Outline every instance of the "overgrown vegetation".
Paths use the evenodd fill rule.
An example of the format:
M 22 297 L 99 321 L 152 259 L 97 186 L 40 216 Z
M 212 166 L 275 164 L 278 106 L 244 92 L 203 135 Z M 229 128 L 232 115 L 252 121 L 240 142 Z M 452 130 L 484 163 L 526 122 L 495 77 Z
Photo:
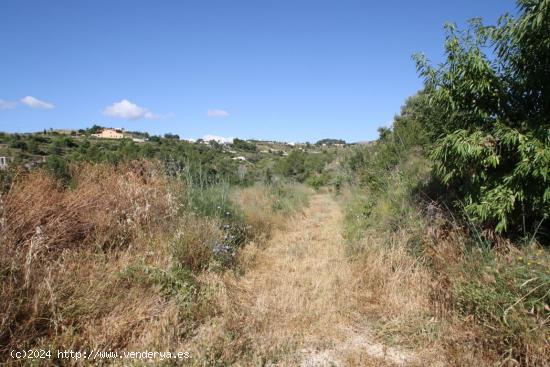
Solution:
M 345 232 L 349 253 L 358 269 L 358 277 L 390 298 L 399 299 L 404 289 L 394 283 L 395 278 L 431 278 L 431 287 L 424 287 L 416 281 L 407 285 L 414 290 L 409 301 L 416 304 L 415 310 L 394 316 L 387 308 L 393 301 L 380 295 L 366 300 L 382 321 L 379 332 L 382 337 L 391 336 L 405 342 L 412 339 L 417 346 L 424 343 L 443 352 L 448 363 L 455 365 L 467 364 L 545 366 L 550 358 L 550 265 L 548 243 L 550 144 L 549 100 L 550 66 L 550 7 L 547 1 L 519 1 L 518 19 L 505 15 L 495 27 L 483 26 L 480 20 L 473 20 L 469 31 L 459 32 L 454 25 L 447 25 L 446 62 L 438 68 L 430 67 L 423 57 L 416 56 L 420 72 L 426 79 L 425 89 L 407 100 L 391 129 L 380 129 L 380 138 L 374 145 L 356 149 L 345 158 L 352 175 L 351 186 L 343 197 L 346 209 Z M 428 319 L 438 320 L 427 330 Z M 386 275 L 372 281 L 373 273 Z
M 188 332 L 216 312 L 211 290 L 201 279 L 203 273 L 219 274 L 238 270 L 237 255 L 241 247 L 249 241 L 268 236 L 274 228 L 284 226 L 284 219 L 307 204 L 308 189 L 281 180 L 268 186 L 259 183 L 249 188 L 231 185 L 222 179 L 200 181 L 189 169 L 176 173 L 168 170 L 161 164 L 148 161 L 133 161 L 116 165 L 104 163 L 68 163 L 59 161 L 42 169 L 16 174 L 2 197 L 0 230 L 1 246 L 0 273 L 2 280 L 0 339 L 2 361 L 9 359 L 9 351 L 14 348 L 101 349 L 110 350 L 134 346 L 153 347 L 162 339 L 164 348 L 177 346 Z M 67 177 L 49 170 L 60 163 L 66 164 Z
M 80 162 L 105 163 L 117 165 L 138 159 L 155 160 L 162 162 L 169 176 L 184 173 L 200 186 L 208 185 L 222 181 L 230 185 L 251 185 L 257 182 L 271 183 L 275 177 L 305 182 L 316 188 L 324 185 L 331 179 L 327 174 L 323 174 L 325 167 L 335 158 L 338 151 L 346 148 L 342 146 L 316 147 L 304 144 L 290 145 L 284 143 L 253 141 L 247 141 L 235 138 L 231 144 L 221 144 L 214 141 L 197 143 L 181 140 L 174 134 L 167 134 L 163 137 L 136 132 L 125 132 L 125 139 L 97 139 L 90 134 L 102 131 L 100 126 L 94 127 L 70 134 L 53 131 L 45 131 L 40 133 L 18 134 L 0 133 L 0 156 L 14 158 L 11 166 L 29 170 L 44 166 L 66 184 L 70 184 L 69 162 Z M 7 181 L 15 172 L 0 171 L 0 177 Z
M 548 236 L 548 217 L 550 213 L 550 96 L 548 90 L 550 83 L 550 4 L 546 1 L 520 0 L 518 4 L 520 15 L 517 19 L 504 15 L 496 26 L 485 26 L 478 20 L 472 20 L 470 30 L 459 32 L 454 25 L 447 25 L 446 62 L 438 68 L 433 68 L 421 57 L 417 57 L 419 71 L 426 80 L 426 89 L 430 96 L 432 106 L 438 110 L 440 118 L 426 127 L 436 139 L 431 155 L 434 162 L 434 171 L 446 186 L 453 188 L 455 196 L 472 220 L 494 227 L 497 232 L 520 233 L 525 236 L 536 232 L 540 236 Z
M 302 320 L 287 320 L 300 334 L 308 320 L 330 309 L 324 320 L 364 321 L 366 315 L 373 334 L 387 344 L 397 344 L 421 351 L 422 365 L 445 362 L 451 365 L 548 366 L 550 359 L 550 183 L 550 2 L 546 0 L 518 0 L 519 17 L 503 16 L 496 26 L 485 26 L 476 18 L 464 32 L 448 24 L 444 64 L 432 68 L 424 57 L 416 56 L 419 72 L 425 79 L 424 89 L 407 100 L 390 128 L 380 128 L 377 142 L 353 147 L 338 139 L 323 139 L 313 145 L 237 140 L 231 144 L 183 142 L 174 133 L 159 137 L 137 132 L 127 133 L 147 142 L 94 140 L 90 134 L 102 131 L 99 126 L 66 135 L 46 131 L 36 134 L 0 134 L 4 154 L 15 157 L 13 168 L 0 174 L 1 299 L 0 355 L 5 361 L 10 348 L 71 348 L 180 347 L 193 338 L 201 341 L 203 365 L 221 365 L 246 360 L 263 361 L 301 347 L 287 344 L 295 335 L 265 332 L 276 340 L 277 348 L 250 339 L 252 328 L 273 327 L 288 308 Z M 331 189 L 344 208 L 343 235 L 347 254 L 339 255 L 337 228 L 322 228 L 322 217 L 334 226 L 340 218 L 338 208 L 326 196 L 316 196 L 319 217 L 309 217 L 307 236 L 300 236 L 298 223 L 291 236 L 268 257 L 260 255 L 274 230 L 284 229 L 289 219 L 308 204 L 311 189 Z M 281 300 L 270 290 L 282 270 L 331 272 L 332 261 L 339 256 L 338 273 L 324 277 L 323 287 L 317 287 L 316 272 L 300 277 L 311 287 L 279 287 L 290 291 Z M 237 280 L 258 257 L 263 267 L 242 288 Z M 317 315 L 298 302 L 302 289 L 307 289 Z M 310 257 L 324 266 L 307 262 L 311 243 L 323 256 Z M 263 282 L 263 300 L 251 297 L 255 284 Z M 236 314 L 235 309 L 257 311 L 255 316 Z M 337 298 L 332 295 L 347 281 Z M 278 307 L 263 304 L 269 300 Z M 263 324 L 265 314 L 271 323 Z

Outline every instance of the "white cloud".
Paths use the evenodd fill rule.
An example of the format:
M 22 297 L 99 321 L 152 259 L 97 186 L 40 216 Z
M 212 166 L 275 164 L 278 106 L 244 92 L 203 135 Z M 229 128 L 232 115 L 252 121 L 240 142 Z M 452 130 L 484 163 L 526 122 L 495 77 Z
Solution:
M 202 140 L 207 141 L 216 141 L 221 144 L 228 144 L 233 142 L 234 138 L 232 137 L 225 137 L 213 135 L 204 135 L 202 139 Z
M 121 101 L 113 103 L 113 105 L 109 106 L 104 109 L 103 114 L 110 117 L 117 118 L 132 120 L 143 118 L 152 120 L 157 119 L 165 118 L 173 116 L 173 113 L 162 115 L 156 114 L 125 99 L 121 100 Z
M 22 103 L 28 106 L 33 108 L 46 109 L 53 109 L 55 106 L 51 103 L 40 100 L 32 96 L 26 96 L 21 99 Z
M 222 118 L 227 117 L 229 116 L 229 112 L 225 110 L 218 109 L 214 109 L 212 110 L 208 110 L 207 112 L 207 116 L 210 117 L 217 117 Z
M 16 104 L 16 102 L 11 101 L 7 101 L 0 99 L 0 110 L 11 109 L 15 108 Z

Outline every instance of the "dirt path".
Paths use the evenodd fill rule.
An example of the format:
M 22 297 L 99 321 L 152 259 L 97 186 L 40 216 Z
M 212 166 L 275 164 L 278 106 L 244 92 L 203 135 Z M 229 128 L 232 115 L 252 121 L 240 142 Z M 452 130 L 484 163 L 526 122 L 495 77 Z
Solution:
M 238 365 L 305 366 L 356 366 L 405 365 L 413 358 L 410 354 L 373 342 L 366 327 L 357 322 L 362 318 L 355 312 L 358 308 L 354 290 L 354 276 L 346 256 L 341 234 L 342 214 L 338 205 L 329 194 L 318 194 L 313 196 L 309 206 L 302 217 L 294 218 L 285 230 L 277 231 L 265 247 L 249 254 L 251 266 L 243 276 L 227 282 L 229 299 L 225 312 L 225 327 L 237 335 L 233 343 L 246 345 L 246 354 Z M 232 313 L 228 320 L 227 313 Z

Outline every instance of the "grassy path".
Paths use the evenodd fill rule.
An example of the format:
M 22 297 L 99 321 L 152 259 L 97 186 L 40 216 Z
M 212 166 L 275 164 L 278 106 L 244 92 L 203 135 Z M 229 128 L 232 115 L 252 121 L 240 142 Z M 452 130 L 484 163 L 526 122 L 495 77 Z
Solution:
M 232 340 L 225 345 L 224 354 L 236 349 L 247 350 L 236 358 L 237 365 L 306 366 L 363 366 L 404 365 L 411 358 L 409 354 L 385 347 L 372 341 L 366 328 L 357 322 L 362 318 L 357 313 L 358 308 L 353 271 L 346 256 L 341 234 L 342 214 L 338 205 L 329 194 L 318 194 L 313 196 L 310 205 L 301 217 L 293 218 L 284 230 L 276 231 L 264 248 L 247 250 L 245 254 L 249 262 L 245 276 L 235 278 L 230 276 L 225 283 L 227 295 L 223 320 L 212 328 L 225 328 L 224 335 L 231 334 Z M 211 329 L 202 333 L 211 337 L 216 333 Z

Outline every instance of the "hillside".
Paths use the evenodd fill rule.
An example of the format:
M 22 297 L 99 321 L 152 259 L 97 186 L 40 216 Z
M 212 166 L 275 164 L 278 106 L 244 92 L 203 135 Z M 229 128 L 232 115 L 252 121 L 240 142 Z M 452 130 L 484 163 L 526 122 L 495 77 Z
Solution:
M 43 167 L 68 180 L 70 163 L 87 162 L 116 164 L 138 159 L 158 160 L 170 171 L 178 171 L 187 166 L 194 171 L 201 169 L 206 180 L 227 180 L 233 183 L 248 183 L 270 179 L 271 175 L 276 174 L 296 178 L 301 182 L 308 180 L 319 180 L 325 165 L 332 161 L 339 150 L 344 150 L 346 146 L 318 146 L 273 142 L 236 140 L 231 144 L 220 144 L 215 141 L 206 142 L 202 141 L 192 142 L 182 140 L 170 134 L 160 137 L 138 132 L 127 132 L 124 139 L 111 139 L 97 138 L 91 135 L 102 130 L 98 126 L 67 135 L 54 130 L 38 133 L 18 134 L 0 133 L 0 156 L 7 157 L 12 170 L 22 169 L 30 170 Z M 321 179 L 324 185 L 329 178 L 325 175 Z M 10 175 L 4 171 L 2 176 Z M 295 165 L 289 168 L 288 164 Z M 311 183 L 315 186 L 320 183 Z

